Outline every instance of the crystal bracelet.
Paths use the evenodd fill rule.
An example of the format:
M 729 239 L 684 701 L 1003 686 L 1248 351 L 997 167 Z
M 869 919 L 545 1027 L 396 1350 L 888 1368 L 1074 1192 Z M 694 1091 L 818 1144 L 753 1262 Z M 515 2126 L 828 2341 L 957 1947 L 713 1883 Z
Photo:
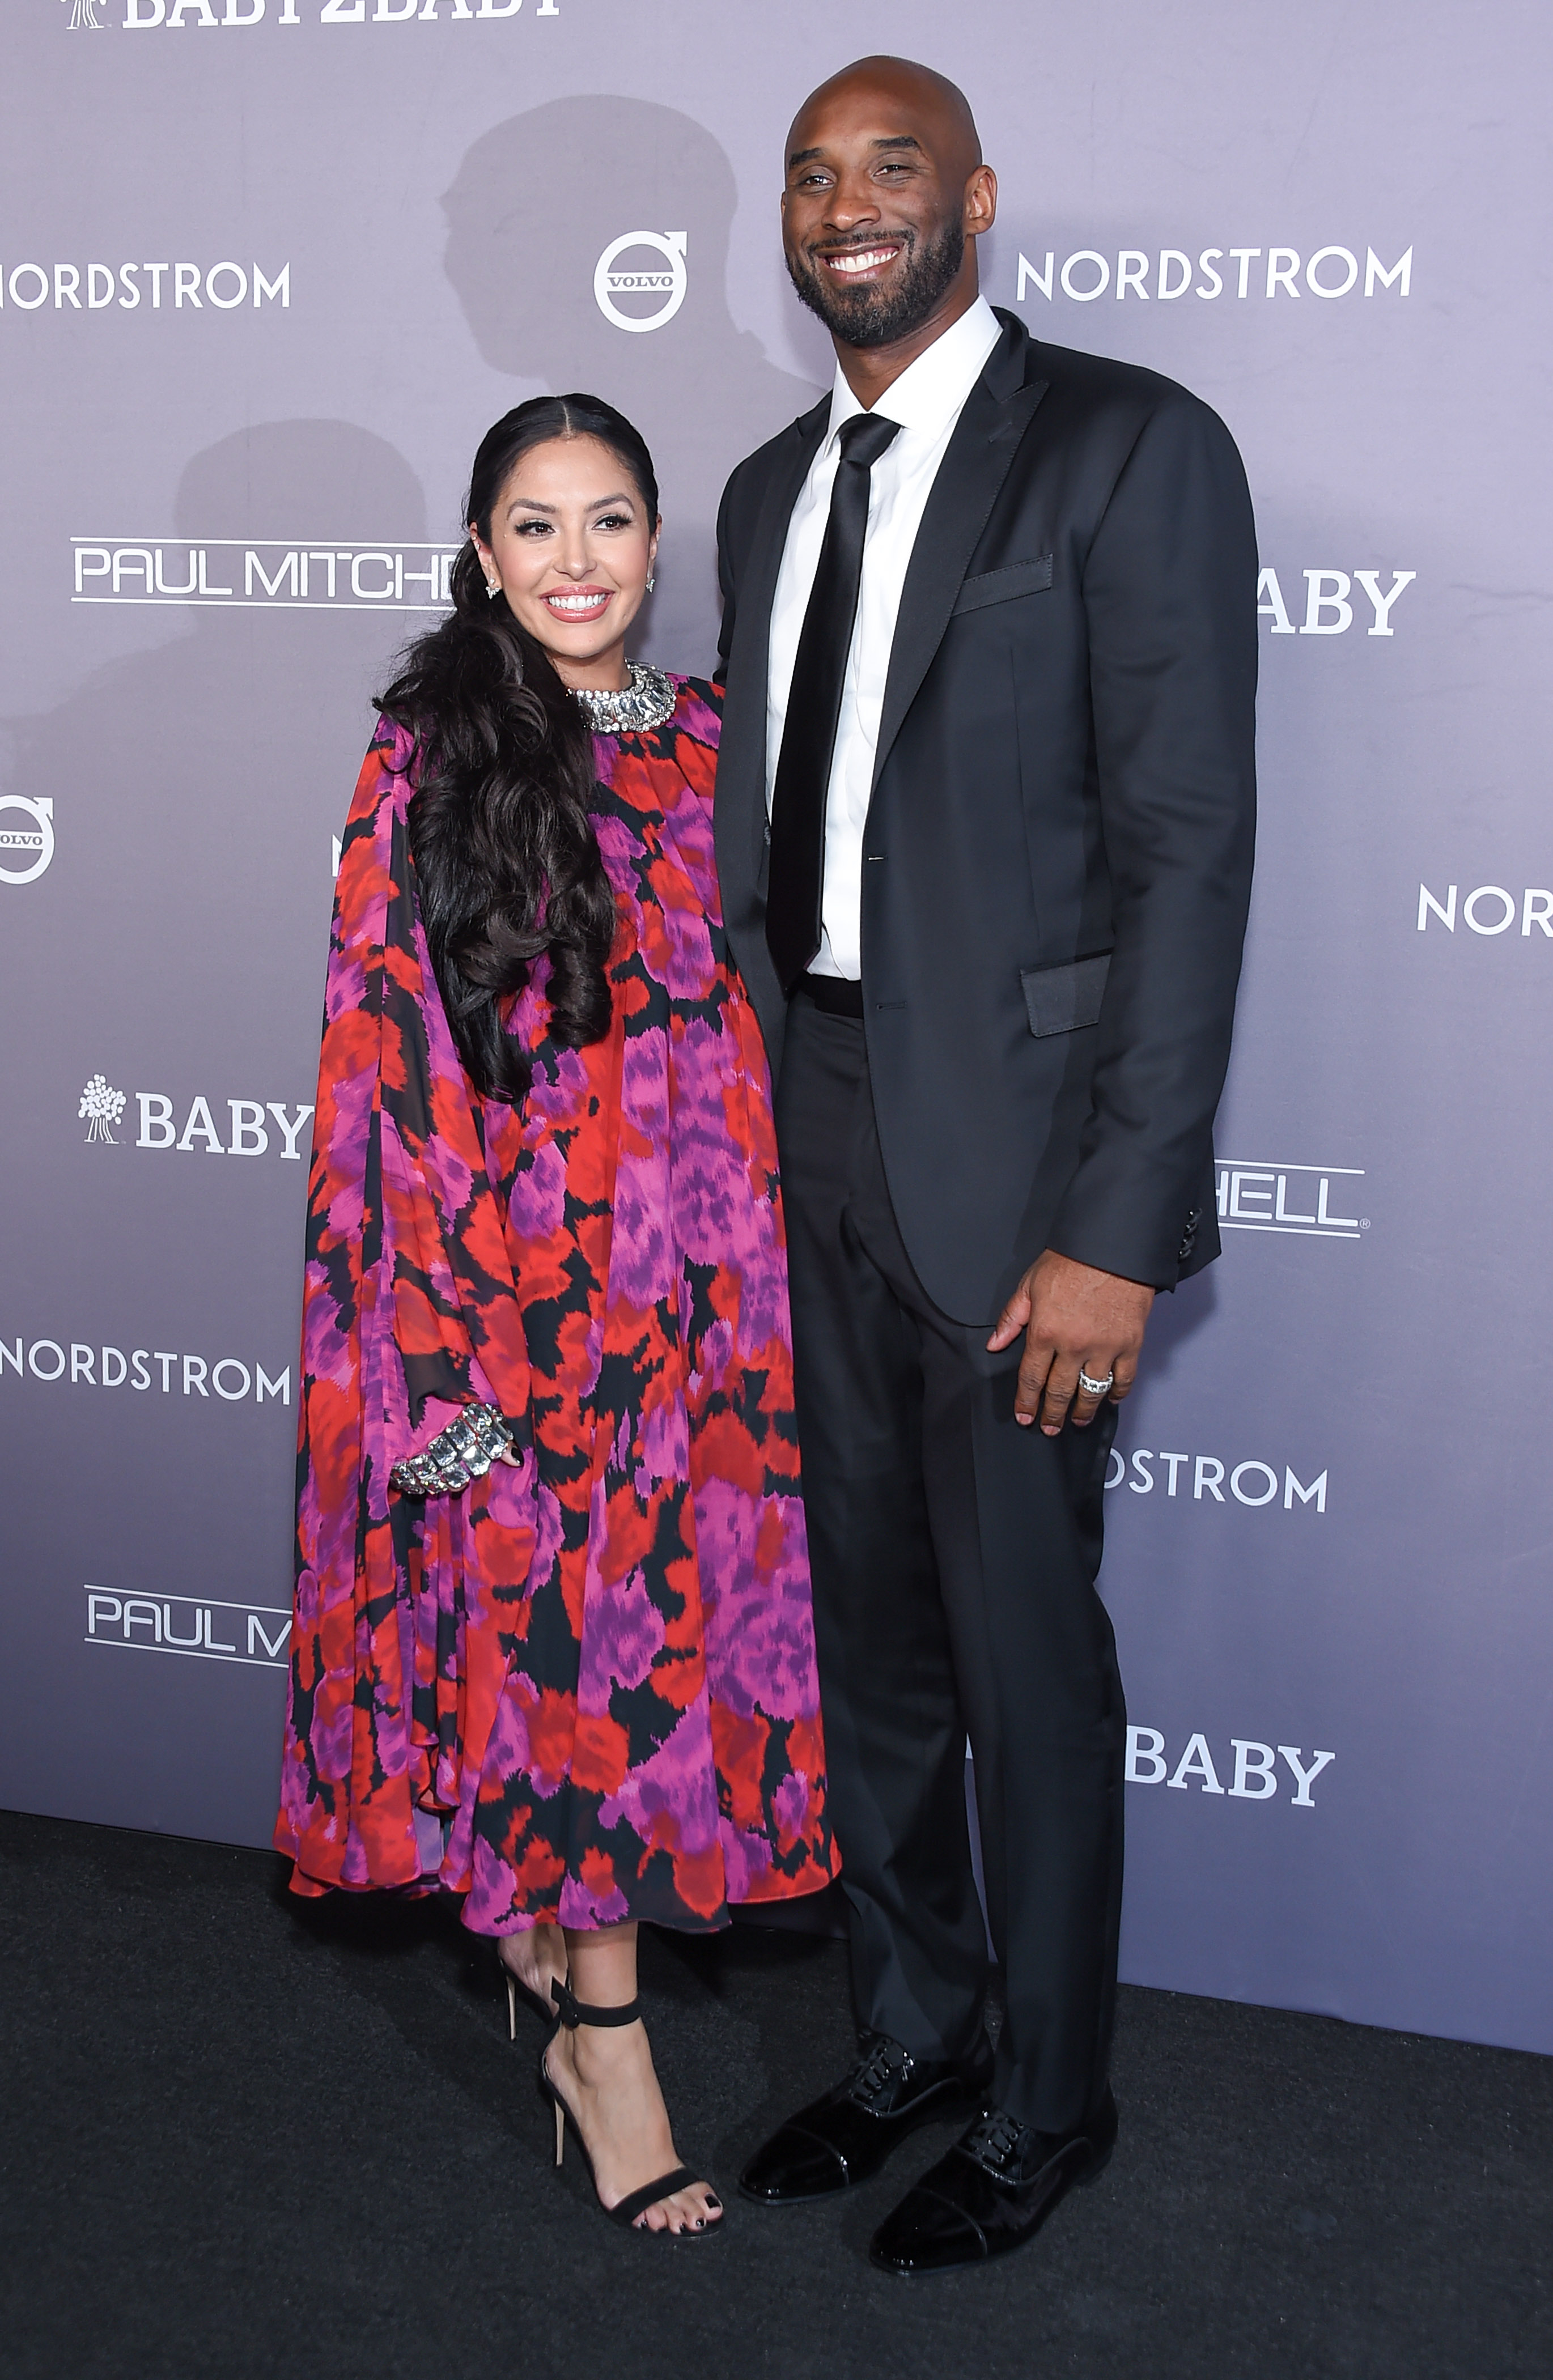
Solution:
M 475 1477 L 483 1476 L 514 1442 L 514 1429 L 496 1408 L 478 1403 L 465 1408 L 452 1423 L 436 1435 L 422 1452 L 396 1463 L 390 1474 L 390 1485 L 401 1493 L 421 1498 L 461 1493 Z

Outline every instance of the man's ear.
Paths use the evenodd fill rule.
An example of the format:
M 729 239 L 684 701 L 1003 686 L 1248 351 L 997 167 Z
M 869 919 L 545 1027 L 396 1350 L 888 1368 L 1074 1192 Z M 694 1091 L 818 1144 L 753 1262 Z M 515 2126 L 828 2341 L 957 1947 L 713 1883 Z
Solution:
M 967 233 L 977 236 L 990 229 L 995 222 L 997 200 L 997 177 L 991 167 L 981 165 L 977 168 L 967 182 L 965 201 L 965 227 Z

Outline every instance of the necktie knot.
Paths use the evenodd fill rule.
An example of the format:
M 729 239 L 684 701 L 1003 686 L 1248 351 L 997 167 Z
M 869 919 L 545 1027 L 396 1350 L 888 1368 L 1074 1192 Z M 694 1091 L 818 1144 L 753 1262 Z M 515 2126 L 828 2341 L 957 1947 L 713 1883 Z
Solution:
M 884 416 L 867 412 L 850 417 L 842 426 L 838 434 L 842 460 L 870 470 L 898 434 L 900 425 Z

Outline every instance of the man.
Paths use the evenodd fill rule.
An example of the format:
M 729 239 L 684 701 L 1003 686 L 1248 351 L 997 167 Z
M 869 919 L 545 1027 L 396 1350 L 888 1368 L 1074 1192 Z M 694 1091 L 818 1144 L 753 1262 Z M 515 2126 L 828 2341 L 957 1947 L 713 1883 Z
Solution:
M 852 2072 L 756 2155 L 741 2187 L 768 2204 L 815 2197 L 865 2180 L 919 2122 L 972 2121 L 874 2235 L 874 2263 L 907 2274 L 981 2260 L 1027 2240 L 1071 2184 L 1100 2169 L 1117 2130 L 1108 2079 L 1121 1889 L 1123 1704 L 1110 1622 L 1096 1592 L 1104 1478 L 1119 1402 L 1133 1385 L 1152 1297 L 1217 1255 L 1210 1132 L 1226 1065 L 1253 856 L 1256 550 L 1244 471 L 1223 424 L 1187 392 L 1147 371 L 1038 344 L 978 297 L 975 241 L 993 222 L 997 191 L 963 94 L 922 67 L 876 56 L 845 69 L 806 102 L 790 133 L 783 210 L 786 262 L 798 295 L 831 328 L 839 365 L 832 395 L 734 473 L 719 517 L 727 695 L 717 795 L 717 845 L 729 937 L 763 1024 L 773 1067 L 790 1248 L 798 1407 L 833 1810 L 849 1905 L 862 2055 Z M 963 1793 L 970 1734 L 990 1930 L 1007 1996 L 995 2060 L 983 2028 L 987 1959 Z

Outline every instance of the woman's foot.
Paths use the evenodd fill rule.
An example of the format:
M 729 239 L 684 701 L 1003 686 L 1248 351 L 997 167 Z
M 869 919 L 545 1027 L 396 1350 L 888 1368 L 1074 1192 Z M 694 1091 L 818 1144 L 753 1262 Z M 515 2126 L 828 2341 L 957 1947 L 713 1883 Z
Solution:
M 554 2016 L 550 1986 L 552 1981 L 565 1982 L 569 1970 L 564 1930 L 558 1925 L 540 1924 L 520 1933 L 498 1938 L 497 1952 L 504 1968 L 531 1995 L 548 2017 Z
M 544 2053 L 547 2070 L 578 2129 L 591 2160 L 598 2194 L 606 2210 L 679 2165 L 669 2119 L 654 2069 L 644 2024 L 639 2020 L 625 2027 L 562 2029 Z M 709 2184 L 698 2180 L 649 2205 L 636 2220 L 635 2228 L 675 2231 L 709 2229 L 722 2219 L 722 2203 Z

